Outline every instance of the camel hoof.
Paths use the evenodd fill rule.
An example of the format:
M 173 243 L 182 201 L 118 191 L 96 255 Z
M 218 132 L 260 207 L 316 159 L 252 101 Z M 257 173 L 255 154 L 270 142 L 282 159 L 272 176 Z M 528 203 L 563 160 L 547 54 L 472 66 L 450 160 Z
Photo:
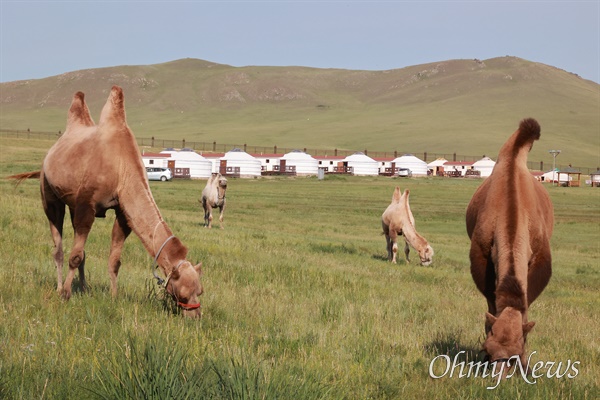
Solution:
M 62 299 L 66 301 L 68 301 L 70 299 L 71 295 L 71 290 L 62 289 L 60 293 Z

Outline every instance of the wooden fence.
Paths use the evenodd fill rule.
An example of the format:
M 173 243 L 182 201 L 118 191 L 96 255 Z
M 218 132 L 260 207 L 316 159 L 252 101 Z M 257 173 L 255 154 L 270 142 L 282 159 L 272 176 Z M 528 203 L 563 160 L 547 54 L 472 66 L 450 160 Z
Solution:
M 178 149 L 187 148 L 202 153 L 225 153 L 235 148 L 239 148 L 250 154 L 284 154 L 294 150 L 300 150 L 312 156 L 331 156 L 346 157 L 359 151 L 372 158 L 387 159 L 392 159 L 405 154 L 411 154 L 426 162 L 430 162 L 438 158 L 444 158 L 450 161 L 460 161 L 475 162 L 483 156 L 463 155 L 455 153 L 439 153 L 404 151 L 371 151 L 367 149 L 357 150 L 326 149 L 271 146 L 258 146 L 245 144 L 229 144 L 213 142 L 200 142 L 172 139 L 163 139 L 153 137 L 149 138 L 136 138 L 139 147 L 145 147 L 165 149 Z M 62 133 L 61 131 L 53 132 L 22 130 L 14 130 L 0 129 L 0 137 L 7 138 L 41 139 L 50 140 L 56 140 Z M 528 161 L 528 168 L 532 170 L 544 171 L 552 168 L 551 164 L 545 165 L 544 161 Z M 596 172 L 598 168 L 571 166 L 585 175 Z M 556 167 L 560 170 L 568 167 L 568 165 L 557 164 Z

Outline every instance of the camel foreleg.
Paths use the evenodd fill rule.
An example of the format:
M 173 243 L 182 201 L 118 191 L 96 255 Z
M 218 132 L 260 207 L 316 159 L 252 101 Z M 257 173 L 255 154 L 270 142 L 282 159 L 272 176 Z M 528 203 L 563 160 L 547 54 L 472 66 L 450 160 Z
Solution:
M 407 264 L 410 263 L 409 252 L 410 254 L 410 247 L 408 241 L 407 242 L 405 238 L 405 246 L 404 251 Z
M 471 275 L 479 291 L 483 294 L 487 301 L 489 314 L 495 316 L 497 311 L 495 302 L 496 300 L 495 292 L 496 288 L 496 274 L 494 265 L 488 252 L 484 252 L 479 244 L 475 242 L 472 242 L 469 256 L 471 265 Z M 491 330 L 491 325 L 486 318 L 485 331 L 487 335 Z
M 212 208 L 211 206 L 205 197 L 203 197 L 202 200 L 202 204 L 204 211 L 204 222 L 205 220 L 204 226 L 208 228 L 212 228 Z
M 131 232 L 131 229 L 128 224 L 125 217 L 121 211 L 117 210 L 116 213 L 116 218 L 113 226 L 111 246 L 108 264 L 108 269 L 111 286 L 111 295 L 116 298 L 117 294 L 117 280 L 118 274 L 121 264 L 121 255 L 123 246 L 126 239 Z
M 223 229 L 224 229 L 223 222 L 224 216 L 225 202 L 223 202 L 223 204 L 219 206 L 220 212 L 219 220 L 220 222 L 220 228 Z

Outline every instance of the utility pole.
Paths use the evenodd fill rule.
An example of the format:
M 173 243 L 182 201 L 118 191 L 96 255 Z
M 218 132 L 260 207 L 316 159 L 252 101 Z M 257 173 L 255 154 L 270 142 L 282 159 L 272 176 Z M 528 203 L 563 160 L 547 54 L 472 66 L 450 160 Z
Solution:
M 553 155 L 553 184 L 552 182 L 553 186 L 555 181 L 556 167 L 556 158 L 561 152 L 561 150 L 549 150 L 549 153 Z

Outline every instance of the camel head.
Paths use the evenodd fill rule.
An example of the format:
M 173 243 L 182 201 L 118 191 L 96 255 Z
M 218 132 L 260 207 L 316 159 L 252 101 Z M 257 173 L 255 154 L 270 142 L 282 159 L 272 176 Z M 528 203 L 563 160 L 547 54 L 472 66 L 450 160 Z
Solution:
M 503 364 L 507 364 L 511 357 L 518 356 L 523 366 L 526 365 L 525 349 L 526 337 L 536 323 L 532 322 L 523 323 L 523 313 L 512 307 L 506 307 L 497 318 L 490 313 L 486 313 L 486 325 L 489 329 L 486 340 L 483 345 L 483 350 L 488 354 L 490 362 L 497 362 L 495 368 L 501 368 L 505 375 L 511 367 L 515 365 L 514 357 L 506 368 L 503 368 Z
M 227 188 L 228 181 L 227 181 L 226 177 L 223 176 L 219 174 L 218 179 L 218 186 L 217 184 L 218 192 L 218 197 L 221 199 L 225 197 L 225 193 Z
M 432 263 L 434 252 L 433 248 L 428 244 L 426 246 L 420 249 L 419 249 L 418 253 L 421 261 L 421 265 L 425 266 L 429 266 Z
M 187 317 L 195 318 L 201 316 L 201 311 L 199 297 L 203 292 L 203 287 L 200 279 L 202 275 L 201 262 L 194 266 L 189 261 L 185 260 L 178 267 L 174 268 L 166 283 L 166 290 L 183 310 L 183 314 Z

